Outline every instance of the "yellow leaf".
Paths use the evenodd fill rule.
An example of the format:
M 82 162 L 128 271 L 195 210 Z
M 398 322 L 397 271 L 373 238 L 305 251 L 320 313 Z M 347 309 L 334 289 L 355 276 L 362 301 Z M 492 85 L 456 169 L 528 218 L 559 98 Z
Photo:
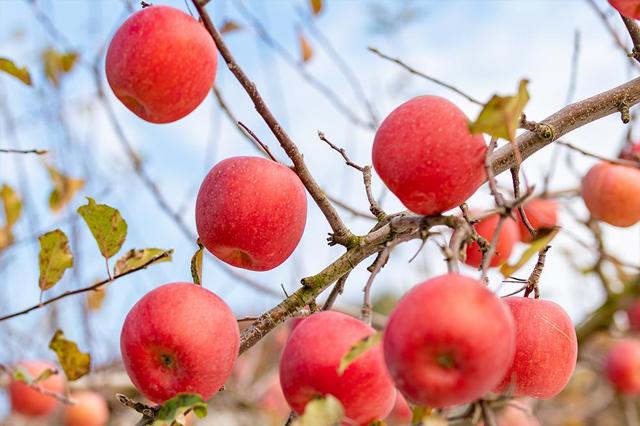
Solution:
M 6 227 L 2 227 L 1 229 L 0 227 L 0 252 L 4 249 L 11 245 L 14 241 L 14 238 L 12 233 L 11 230 Z
M 355 343 L 343 357 L 341 358 L 339 366 L 337 371 L 338 375 L 342 375 L 351 363 L 352 363 L 360 356 L 364 354 L 369 350 L 379 344 L 382 340 L 382 332 L 377 332 Z
M 484 133 L 494 137 L 506 139 L 510 141 L 515 141 L 515 134 L 519 124 L 521 115 L 529 99 L 529 95 L 527 91 L 528 80 L 524 79 L 519 82 L 518 94 L 511 96 L 502 96 L 494 95 L 483 108 L 475 122 L 469 123 L 469 129 L 473 134 Z
M 21 81 L 25 84 L 31 86 L 32 82 L 30 74 L 26 67 L 20 67 L 16 66 L 14 62 L 4 57 L 0 57 L 0 71 L 3 71 Z
M 313 54 L 313 50 L 311 46 L 307 40 L 304 36 L 302 32 L 301 31 L 298 35 L 300 44 L 302 63 L 306 63 L 312 58 Z
M 236 22 L 232 20 L 227 20 L 225 21 L 224 21 L 220 28 L 220 34 L 224 34 L 240 30 L 242 27 Z
M 99 310 L 102 306 L 106 295 L 106 289 L 103 287 L 99 287 L 95 290 L 91 291 L 87 294 L 86 302 L 87 300 L 87 306 L 91 311 L 95 311 Z
M 157 263 L 167 261 L 171 261 L 171 256 L 172 250 L 165 250 L 157 248 L 149 248 L 145 249 L 131 249 L 117 261 L 114 267 L 114 275 L 118 276 L 131 270 L 147 264 L 154 258 L 158 257 L 166 252 L 168 254 L 160 258 L 152 263 Z
M 7 228 L 11 228 L 16 222 L 20 216 L 22 209 L 22 204 L 20 199 L 16 193 L 12 188 L 5 184 L 0 189 L 0 198 L 3 202 L 5 218 L 5 223 Z
M 322 398 L 317 398 L 309 401 L 305 407 L 304 413 L 293 422 L 293 426 L 338 426 L 343 418 L 344 416 L 344 410 L 341 403 L 336 398 L 331 395 L 327 395 Z
M 64 372 L 69 381 L 74 381 L 89 373 L 90 370 L 91 358 L 90 354 L 81 352 L 76 343 L 66 338 L 61 330 L 57 330 L 51 340 L 49 346 L 56 354 Z
M 40 246 L 39 259 L 39 286 L 42 292 L 54 286 L 62 277 L 67 269 L 73 266 L 73 258 L 68 243 L 68 237 L 59 229 L 44 234 L 39 237 Z
M 61 211 L 69 201 L 71 201 L 77 192 L 84 187 L 84 180 L 71 178 L 64 175 L 51 166 L 47 166 L 47 168 L 54 186 L 49 198 L 49 207 L 55 212 Z
M 51 48 L 47 48 L 42 55 L 42 59 L 44 66 L 45 74 L 49 81 L 55 86 L 59 86 L 61 76 L 71 71 L 78 57 L 77 53 L 73 52 L 61 53 Z
M 517 262 L 513 265 L 505 263 L 500 269 L 500 272 L 506 277 L 512 276 L 513 274 L 523 266 L 537 253 L 546 247 L 552 239 L 556 236 L 560 229 L 558 226 L 547 230 L 540 230 L 537 238 L 533 240 Z
M 81 206 L 77 209 L 78 214 L 84 219 L 96 241 L 102 255 L 106 258 L 110 258 L 119 251 L 126 238 L 128 226 L 118 210 L 105 204 L 96 204 L 94 199 L 87 197 L 88 204 Z
M 310 6 L 312 11 L 314 15 L 317 15 L 322 11 L 323 7 L 323 0 L 309 0 Z
M 204 247 L 199 238 L 197 241 L 198 249 L 194 254 L 191 260 L 191 272 L 193 280 L 195 284 L 201 285 L 202 281 L 202 271 L 203 253 Z

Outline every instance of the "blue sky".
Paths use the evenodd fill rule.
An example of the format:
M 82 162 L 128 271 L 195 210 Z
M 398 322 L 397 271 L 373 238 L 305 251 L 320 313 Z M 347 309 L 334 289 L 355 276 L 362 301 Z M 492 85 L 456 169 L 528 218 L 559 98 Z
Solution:
M 35 357 L 50 357 L 47 346 L 55 321 L 101 364 L 119 359 L 118 343 L 120 327 L 127 311 L 144 292 L 164 283 L 190 279 L 189 260 L 196 246 L 179 232 L 136 177 L 96 96 L 93 76 L 86 65 L 79 65 L 63 82 L 60 92 L 52 91 L 43 78 L 38 56 L 45 47 L 78 50 L 84 64 L 91 62 L 129 12 L 121 0 L 40 0 L 36 4 L 63 36 L 52 37 L 26 1 L 0 0 L 0 55 L 30 67 L 36 85 L 32 89 L 0 74 L 0 109 L 7 110 L 15 122 L 15 130 L 0 116 L 0 147 L 43 148 L 51 151 L 46 160 L 72 176 L 87 179 L 88 185 L 59 216 L 47 210 L 46 202 L 51 186 L 40 157 L 0 155 L 0 183 L 7 182 L 23 194 L 28 188 L 27 211 L 14 231 L 21 243 L 0 255 L 0 313 L 10 312 L 37 302 L 37 243 L 32 234 L 60 227 L 70 236 L 77 265 L 48 295 L 85 286 L 105 277 L 103 261 L 87 229 L 82 222 L 68 220 L 87 195 L 120 209 L 130 228 L 124 248 L 162 247 L 176 249 L 173 262 L 158 265 L 110 285 L 104 308 L 82 321 L 84 297 L 75 297 L 17 320 L 0 323 L 0 363 Z M 520 78 L 529 78 L 531 100 L 525 112 L 537 121 L 565 105 L 575 31 L 579 30 L 581 43 L 575 99 L 582 99 L 622 83 L 632 76 L 627 62 L 586 2 L 575 0 L 508 0 L 394 1 L 326 0 L 326 8 L 315 24 L 347 60 L 382 118 L 400 103 L 422 93 L 447 96 L 472 117 L 478 113 L 477 107 L 440 87 L 410 75 L 366 51 L 372 45 L 483 100 L 495 93 L 513 93 Z M 354 162 L 369 164 L 373 132 L 354 126 L 255 35 L 244 14 L 230 0 L 212 0 L 209 10 L 216 23 L 232 18 L 245 28 L 227 36 L 229 46 L 303 153 L 315 177 L 330 194 L 366 211 L 366 200 L 359 175 L 342 164 L 338 156 L 317 140 L 316 131 L 321 129 L 335 144 L 346 147 Z M 143 122 L 119 104 L 105 85 L 122 126 L 157 185 L 195 233 L 193 209 L 197 187 L 209 168 L 221 159 L 236 155 L 255 155 L 255 151 L 220 112 L 211 96 L 187 118 L 165 126 Z M 591 255 L 560 236 L 551 252 L 542 279 L 542 296 L 559 301 L 577 321 L 602 297 L 596 281 L 573 270 L 562 251 L 571 251 L 579 264 L 587 264 Z M 323 243 L 329 228 L 310 199 L 308 226 L 299 248 L 285 264 L 271 272 L 245 274 L 275 290 L 296 288 L 300 278 L 318 272 L 342 252 Z M 429 277 L 446 271 L 439 250 L 432 241 L 408 268 L 406 263 L 419 245 L 416 241 L 394 252 L 390 264 L 381 272 L 374 286 L 374 295 L 389 291 L 400 293 Z M 277 303 L 279 299 L 257 292 L 224 274 L 210 255 L 206 256 L 204 285 L 224 297 L 238 316 L 257 315 Z M 274 37 L 293 57 L 299 57 L 296 28 L 301 22 L 295 7 L 306 7 L 305 1 L 257 0 L 244 2 Z M 236 115 L 262 138 L 281 159 L 285 158 L 248 99 L 220 60 L 216 82 Z M 308 30 L 304 30 L 316 54 L 305 70 L 332 88 L 349 107 L 364 117 L 362 103 L 329 55 L 325 54 Z M 572 133 L 565 139 L 603 155 L 614 155 L 626 130 L 616 117 L 609 117 Z M 640 258 L 639 229 L 621 231 L 606 226 L 606 237 L 613 252 L 630 261 Z M 408 3 L 416 16 L 387 32 L 377 31 L 372 9 L 383 8 L 385 17 L 400 15 Z M 343 302 L 358 306 L 367 275 L 364 263 L 351 275 Z M 551 148 L 533 156 L 524 166 L 530 182 L 540 183 L 549 161 Z M 565 164 L 565 150 L 552 188 L 576 187 L 578 180 Z M 470 201 L 471 206 L 490 207 L 488 192 L 484 187 Z M 344 215 L 356 232 L 365 233 L 370 223 Z M 584 172 L 594 161 L 576 154 L 570 162 Z M 390 194 L 383 203 L 388 212 L 401 209 L 399 202 Z M 566 213 L 561 221 L 571 232 L 582 233 Z M 183 0 L 155 1 L 188 11 Z M 569 206 L 586 218 L 584 206 L 578 201 Z M 492 287 L 499 288 L 500 275 L 491 274 Z M 382 183 L 374 177 L 374 192 L 381 193 Z M 613 17 L 612 23 L 624 38 L 621 23 Z

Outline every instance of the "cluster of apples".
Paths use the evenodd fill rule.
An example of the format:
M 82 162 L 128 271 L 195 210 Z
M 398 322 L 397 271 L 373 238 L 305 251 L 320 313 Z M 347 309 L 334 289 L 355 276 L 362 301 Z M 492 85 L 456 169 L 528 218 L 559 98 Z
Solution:
M 105 399 L 97 392 L 86 390 L 71 393 L 70 399 L 74 401 L 74 405 L 65 405 L 62 414 L 63 426 L 105 426 L 109 418 L 109 409 Z M 28 418 L 41 418 L 54 415 L 59 411 L 61 403 L 56 399 L 37 390 L 18 380 L 13 379 L 10 383 L 8 389 L 13 412 Z M 39 361 L 23 361 L 15 368 L 23 370 L 33 378 L 37 378 L 44 372 L 48 370 L 55 370 L 55 366 L 47 362 Z M 64 394 L 65 382 L 62 376 L 55 374 L 43 380 L 37 382 L 37 386 L 45 391 L 60 394 Z

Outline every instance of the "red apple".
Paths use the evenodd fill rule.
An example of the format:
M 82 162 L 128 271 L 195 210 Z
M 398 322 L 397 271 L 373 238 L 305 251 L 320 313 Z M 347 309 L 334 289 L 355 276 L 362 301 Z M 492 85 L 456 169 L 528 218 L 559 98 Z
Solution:
M 609 2 L 613 8 L 615 8 L 618 12 L 626 17 L 634 19 L 640 19 L 640 0 L 609 0 Z
M 498 392 L 507 390 L 512 384 L 514 396 L 528 396 L 545 399 L 557 395 L 567 384 L 575 368 L 577 357 L 577 340 L 575 330 L 570 318 L 560 306 L 553 302 L 545 300 L 521 297 L 508 297 L 503 299 L 511 309 L 516 325 L 516 350 L 512 365 L 503 377 L 503 381 L 497 388 Z
M 412 420 L 413 415 L 411 408 L 404 397 L 401 392 L 397 391 L 396 396 L 395 402 L 392 410 L 385 420 L 385 424 L 392 426 L 403 426 L 410 425 Z
M 515 244 L 520 240 L 520 232 L 517 224 L 513 219 L 507 218 L 503 222 L 496 244 L 494 253 L 491 259 L 489 266 L 493 267 L 498 266 L 507 261 Z M 487 240 L 490 245 L 493 238 L 500 216 L 495 214 L 475 224 L 474 227 L 478 234 Z M 465 263 L 475 267 L 479 267 L 482 261 L 483 255 L 479 245 L 475 242 L 471 242 L 467 247 Z
M 527 218 L 532 227 L 537 231 L 543 229 L 547 229 L 552 228 L 558 224 L 558 204 L 555 200 L 549 199 L 544 199 L 536 198 L 526 203 L 523 208 Z M 516 216 L 518 220 L 518 224 L 520 229 L 520 237 L 522 242 L 531 242 L 531 234 L 525 225 L 518 211 Z
M 187 283 L 170 283 L 157 288 L 148 293 L 135 304 L 125 319 L 121 335 L 121 353 L 126 370 L 136 388 L 151 401 L 161 403 L 179 393 L 196 393 L 207 401 L 219 390 L 231 373 L 239 348 L 239 332 L 235 317 L 225 302 L 213 293 L 198 285 Z
M 640 374 L 637 373 L 640 371 L 640 342 L 635 339 L 624 339 L 619 342 L 607 353 L 605 363 L 605 374 L 608 379 L 618 391 L 624 394 L 636 396 L 640 394 Z
M 99 394 L 93 391 L 80 391 L 72 394 L 71 397 L 77 403 L 73 405 L 66 405 L 64 411 L 64 426 L 103 426 L 107 424 L 109 417 L 109 408 L 104 398 Z
M 582 196 L 586 206 L 594 219 L 602 221 L 618 227 L 629 227 L 640 221 L 640 169 L 631 167 L 602 162 L 591 168 L 582 180 Z
M 211 253 L 221 260 L 231 265 L 251 270 L 260 271 L 270 270 L 283 263 L 292 253 L 300 241 L 305 227 L 307 207 L 305 189 L 297 175 L 290 169 L 274 161 L 256 157 L 234 157 L 222 161 L 213 167 L 204 180 L 200 188 L 196 203 L 196 225 L 201 242 Z
M 281 426 L 284 421 L 289 416 L 290 409 L 282 391 L 278 375 L 276 374 L 270 379 L 268 384 L 258 401 L 258 405 L 262 411 L 266 413 L 274 422 Z
M 53 397 L 45 395 L 22 382 L 12 379 L 8 387 L 12 410 L 17 413 L 31 417 L 42 417 L 52 414 L 60 405 L 59 401 Z M 47 369 L 56 370 L 55 366 L 47 362 L 37 361 L 24 361 L 14 367 L 17 369 L 25 369 L 34 380 Z M 38 386 L 47 391 L 61 394 L 64 393 L 64 379 L 58 374 L 52 375 L 48 378 L 37 383 Z
M 444 212 L 460 205 L 475 192 L 485 179 L 484 161 L 486 146 L 482 136 L 470 134 L 467 118 L 461 110 L 446 99 L 435 96 L 421 96 L 412 99 L 399 106 L 386 118 L 376 133 L 372 153 L 375 170 L 387 186 L 402 202 L 408 209 L 422 215 L 432 215 Z
M 212 88 L 216 74 L 217 58 L 217 50 L 215 44 L 203 25 L 189 15 L 175 8 L 164 6 L 151 6 L 135 13 L 125 21 L 115 34 L 108 48 L 106 59 L 106 74 L 109 84 L 117 98 L 129 109 L 141 118 L 154 123 L 165 123 L 175 121 L 189 114 L 203 101 Z
M 367 425 L 373 421 L 387 416 L 393 407 L 396 393 L 392 382 L 385 368 L 381 345 L 375 346 L 354 360 L 340 376 L 337 371 L 341 360 L 354 344 L 376 332 L 370 326 L 348 315 L 332 311 L 324 311 L 307 317 L 293 331 L 283 351 L 280 363 L 280 379 L 283 392 L 290 406 L 299 414 L 303 413 L 307 403 L 315 397 L 330 394 L 340 401 L 345 411 L 345 416 L 357 425 Z
M 456 274 L 447 274 L 429 280 L 415 287 L 402 298 L 391 314 L 384 334 L 384 351 L 386 363 L 398 389 L 410 401 L 416 404 L 439 408 L 466 403 L 479 398 L 492 389 L 500 382 L 512 361 L 515 347 L 515 328 L 512 316 L 504 303 L 477 280 Z
M 536 417 L 531 413 L 531 409 L 524 404 L 513 400 L 511 403 L 499 411 L 497 411 L 496 426 L 541 426 Z M 484 426 L 484 422 L 480 422 L 477 426 Z
M 640 299 L 636 299 L 626 308 L 626 312 L 628 317 L 629 324 L 629 328 L 634 331 L 639 332 L 640 330 Z

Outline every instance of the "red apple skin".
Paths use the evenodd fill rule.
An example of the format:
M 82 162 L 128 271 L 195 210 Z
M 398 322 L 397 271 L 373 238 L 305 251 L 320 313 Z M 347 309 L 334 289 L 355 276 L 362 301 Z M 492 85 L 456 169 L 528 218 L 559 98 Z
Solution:
M 76 405 L 65 405 L 64 412 L 64 426 L 105 426 L 109 418 L 109 409 L 106 401 L 101 395 L 93 391 L 79 391 L 71 395 L 72 399 L 76 401 Z
M 514 246 L 520 239 L 520 234 L 519 227 L 513 219 L 507 218 L 503 222 L 494 252 L 489 265 L 491 267 L 499 266 L 508 260 Z M 500 216 L 495 214 L 475 224 L 474 227 L 479 235 L 483 237 L 491 244 Z M 465 263 L 478 268 L 481 264 L 483 255 L 479 245 L 474 241 L 467 246 Z
M 628 338 L 620 341 L 614 345 L 606 355 L 604 370 L 607 378 L 618 391 L 623 394 L 635 396 L 640 394 L 640 376 L 638 373 L 640 370 L 640 341 Z
M 626 17 L 634 19 L 640 19 L 640 0 L 609 0 L 610 5 L 614 8 L 621 14 Z
M 389 426 L 403 426 L 410 425 L 412 420 L 413 414 L 411 408 L 404 397 L 401 392 L 397 391 L 396 396 L 395 402 L 392 410 L 385 420 L 385 424 Z
M 552 228 L 558 224 L 558 203 L 554 200 L 536 198 L 526 203 L 523 207 L 528 220 L 532 227 L 536 230 Z M 530 242 L 532 238 L 519 213 L 516 214 L 518 224 L 520 229 L 520 237 L 522 242 Z
M 196 203 L 196 224 L 201 243 L 217 258 L 233 266 L 256 271 L 264 271 L 272 269 L 283 263 L 294 251 L 303 234 L 306 222 L 307 208 L 305 188 L 296 174 L 291 170 L 283 165 L 273 161 L 256 157 L 234 157 L 222 161 L 213 167 L 204 180 L 200 188 Z
M 307 403 L 315 397 L 331 394 L 342 403 L 347 418 L 359 425 L 367 425 L 373 421 L 387 416 L 394 405 L 396 391 L 384 365 L 381 345 L 375 346 L 354 360 L 340 376 L 337 371 L 342 358 L 354 344 L 375 332 L 373 328 L 354 318 L 344 314 L 332 311 L 324 311 L 307 317 L 293 331 L 282 354 L 280 365 L 280 379 L 283 392 L 287 401 L 294 411 L 299 414 L 303 413 Z
M 461 110 L 446 99 L 435 96 L 421 96 L 412 99 L 399 106 L 382 123 L 375 136 L 372 154 L 375 170 L 387 186 L 409 210 L 422 215 L 434 215 L 457 207 L 469 198 L 485 180 L 484 162 L 486 146 L 482 136 L 470 134 L 467 118 Z
M 629 227 L 640 221 L 640 169 L 603 162 L 591 168 L 582 180 L 582 196 L 586 206 L 594 219 L 599 220 L 618 227 Z
M 628 317 L 629 324 L 629 328 L 633 331 L 638 332 L 640 331 L 640 299 L 636 299 L 626 308 L 626 312 Z
M 117 98 L 130 110 L 144 120 L 154 123 L 168 123 L 182 118 L 194 110 L 207 96 L 213 85 L 216 73 L 217 59 L 217 50 L 215 44 L 203 25 L 189 15 L 175 8 L 164 6 L 151 6 L 138 11 L 128 18 L 116 32 L 108 48 L 106 59 L 106 75 L 110 86 Z
M 283 421 L 287 418 L 290 411 L 289 406 L 283 394 L 278 375 L 276 374 L 269 383 L 265 390 L 260 397 L 258 401 L 258 405 L 260 409 L 271 417 L 274 423 L 281 425 Z
M 386 364 L 398 390 L 410 401 L 418 405 L 440 408 L 466 403 L 478 399 L 497 385 L 504 376 L 512 361 L 515 347 L 515 328 L 512 316 L 505 304 L 477 280 L 457 274 L 447 274 L 429 280 L 415 287 L 402 298 L 391 314 L 384 335 L 384 351 Z
M 503 299 L 511 310 L 516 323 L 516 350 L 513 362 L 497 389 L 497 392 L 505 391 L 512 382 L 514 386 L 514 396 L 528 396 L 541 399 L 551 398 L 559 393 L 567 384 L 575 368 L 577 357 L 577 340 L 574 327 L 571 320 L 562 307 L 551 301 L 514 296 Z
M 51 414 L 60 407 L 59 401 L 52 397 L 43 394 L 23 383 L 15 380 L 11 380 L 8 389 L 11 402 L 12 411 L 28 417 L 42 417 Z M 47 369 L 57 370 L 53 364 L 41 361 L 22 361 L 14 368 L 24 368 L 34 379 Z M 63 394 L 64 390 L 65 379 L 59 374 L 51 376 L 45 380 L 38 382 L 38 386 L 48 391 Z
M 190 283 L 170 283 L 157 288 L 146 294 L 135 304 L 126 317 L 121 334 L 121 353 L 126 370 L 136 388 L 150 400 L 159 403 L 163 402 L 179 393 L 195 393 L 208 401 L 220 388 L 230 375 L 239 350 L 239 332 L 237 322 L 229 307 L 218 296 L 198 285 Z

